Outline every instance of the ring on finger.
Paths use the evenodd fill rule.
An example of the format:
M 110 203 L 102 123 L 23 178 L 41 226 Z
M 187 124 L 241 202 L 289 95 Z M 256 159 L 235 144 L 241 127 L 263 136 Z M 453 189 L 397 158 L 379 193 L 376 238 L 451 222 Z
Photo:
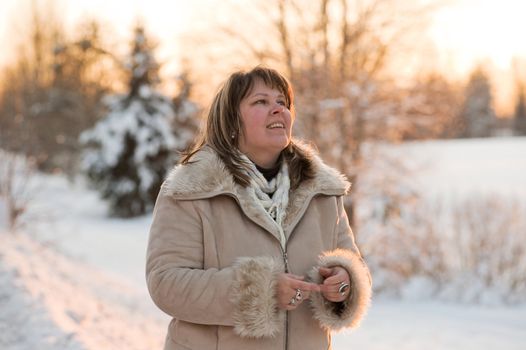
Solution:
M 345 296 L 347 291 L 350 287 L 349 283 L 341 282 L 339 288 L 338 287 L 338 292 L 339 292 L 341 296 Z
M 299 302 L 303 299 L 303 295 L 301 289 L 297 288 L 296 291 L 296 293 L 294 297 L 293 298 L 298 302 Z
M 295 306 L 297 301 L 295 297 L 292 297 L 288 304 L 288 305 L 293 306 Z

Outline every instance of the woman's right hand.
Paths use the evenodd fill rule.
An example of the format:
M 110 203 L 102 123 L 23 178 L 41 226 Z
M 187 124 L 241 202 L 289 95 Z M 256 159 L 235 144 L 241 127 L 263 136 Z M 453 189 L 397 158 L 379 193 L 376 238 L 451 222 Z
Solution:
M 320 286 L 316 284 L 304 281 L 304 277 L 295 275 L 288 273 L 283 273 L 279 275 L 277 285 L 277 290 L 278 308 L 286 310 L 293 310 L 298 307 L 298 305 L 309 298 L 311 292 L 320 292 Z

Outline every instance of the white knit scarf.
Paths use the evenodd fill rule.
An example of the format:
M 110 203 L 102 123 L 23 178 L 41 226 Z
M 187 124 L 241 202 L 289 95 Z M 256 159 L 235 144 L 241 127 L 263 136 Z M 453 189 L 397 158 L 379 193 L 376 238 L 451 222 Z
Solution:
M 251 178 L 250 190 L 254 191 L 256 197 L 264 210 L 276 224 L 278 228 L 280 236 L 280 243 L 285 250 L 286 239 L 282 225 L 288 203 L 289 197 L 290 182 L 287 163 L 283 158 L 280 170 L 276 176 L 269 182 L 246 155 L 240 156 L 249 166 L 247 173 Z

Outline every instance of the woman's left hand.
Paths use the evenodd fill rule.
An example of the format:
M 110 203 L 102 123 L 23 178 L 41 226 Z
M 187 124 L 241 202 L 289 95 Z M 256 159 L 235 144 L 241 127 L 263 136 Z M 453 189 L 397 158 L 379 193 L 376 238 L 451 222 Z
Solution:
M 319 270 L 320 275 L 324 278 L 324 282 L 321 286 L 321 291 L 324 297 L 328 300 L 332 302 L 341 302 L 347 299 L 351 290 L 350 285 L 350 278 L 347 270 L 341 267 L 337 266 L 336 267 L 328 268 L 320 267 Z

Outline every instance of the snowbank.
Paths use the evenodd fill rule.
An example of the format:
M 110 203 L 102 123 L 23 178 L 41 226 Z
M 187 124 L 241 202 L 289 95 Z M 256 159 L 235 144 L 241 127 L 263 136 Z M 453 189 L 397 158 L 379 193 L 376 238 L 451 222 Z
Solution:
M 62 349 L 129 349 L 144 350 L 161 348 L 165 324 L 160 317 L 156 318 L 147 310 L 142 293 L 138 293 L 133 285 L 114 276 L 110 276 L 101 271 L 71 260 L 63 256 L 50 247 L 45 246 L 22 234 L 15 235 L 2 232 L 0 238 L 0 347 L 5 350 Z
M 457 197 L 494 194 L 516 198 L 526 199 L 526 137 L 507 138 L 465 139 L 458 140 L 415 142 L 411 142 L 392 148 L 394 152 L 404 159 L 411 159 L 417 170 L 412 178 L 424 194 L 431 196 L 452 196 Z

